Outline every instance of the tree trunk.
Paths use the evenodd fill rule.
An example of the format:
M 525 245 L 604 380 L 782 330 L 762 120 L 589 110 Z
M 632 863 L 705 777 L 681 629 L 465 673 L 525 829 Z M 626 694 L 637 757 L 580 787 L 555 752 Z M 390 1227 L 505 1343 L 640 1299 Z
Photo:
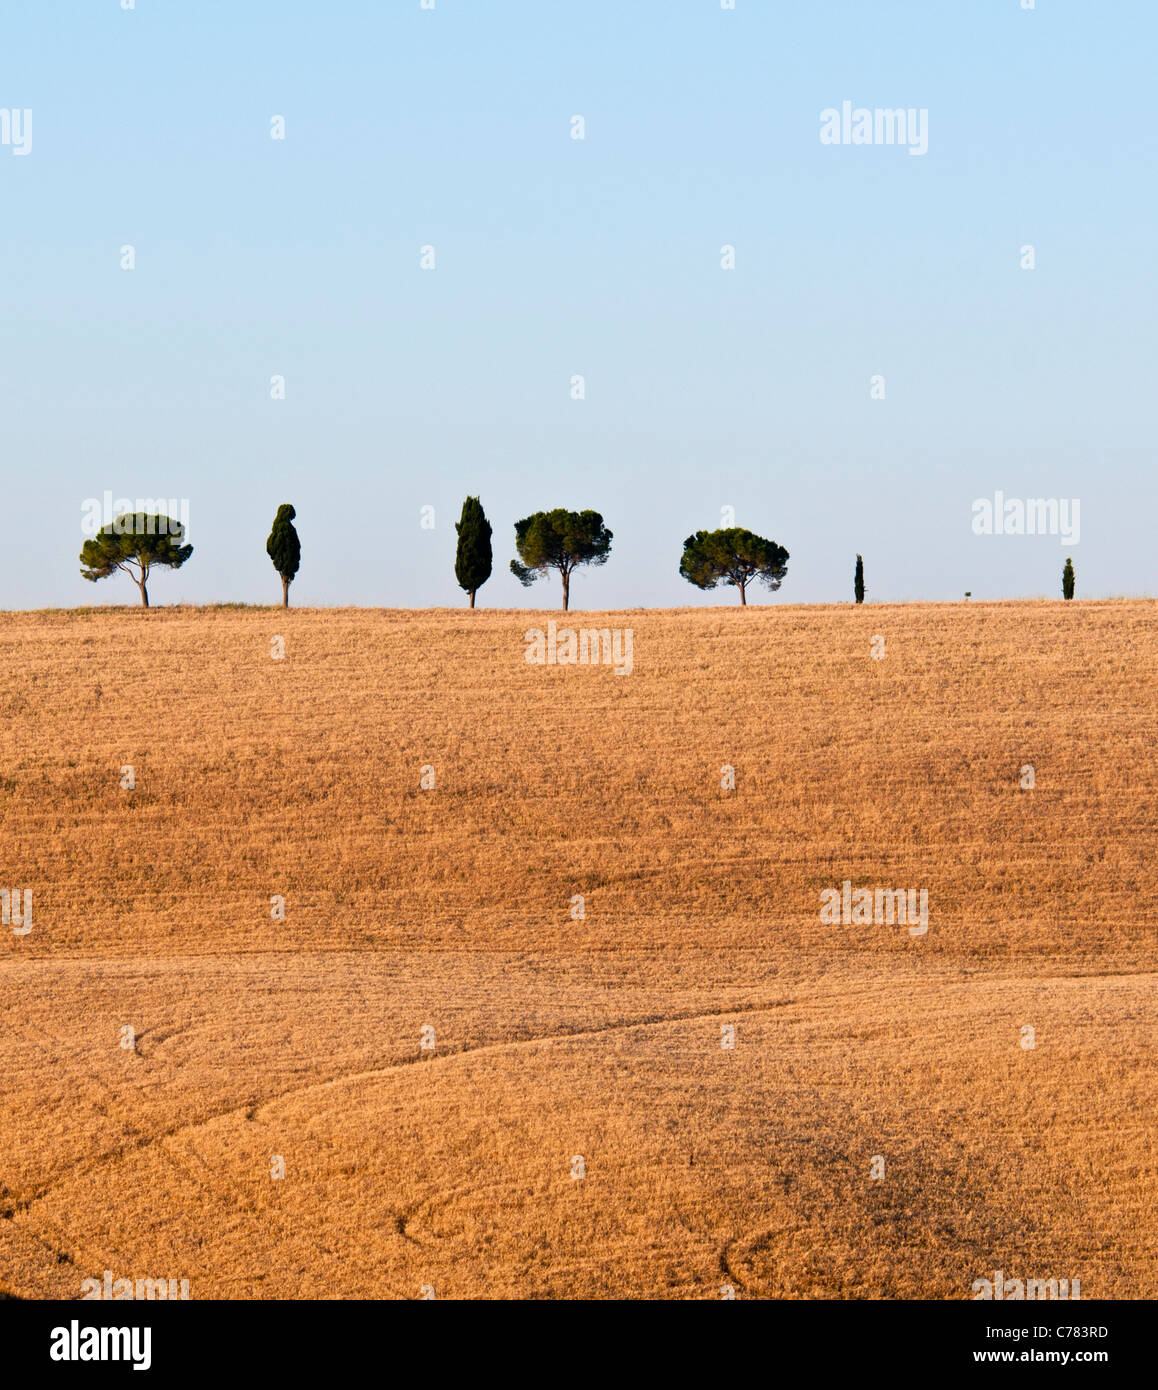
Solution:
M 288 609 L 288 603 L 289 581 L 286 576 L 282 575 L 281 577 L 283 589 L 283 607 Z
M 742 580 L 739 585 L 741 597 L 741 602 L 743 606 L 746 606 L 746 584 Z
M 475 607 L 475 591 L 471 590 L 469 593 L 469 606 L 472 611 Z
M 149 608 L 149 601 L 147 592 L 146 579 L 144 577 L 137 581 L 141 593 L 142 603 L 145 608 Z
M 562 572 L 563 596 L 563 612 L 568 611 L 569 603 L 569 574 L 566 570 Z

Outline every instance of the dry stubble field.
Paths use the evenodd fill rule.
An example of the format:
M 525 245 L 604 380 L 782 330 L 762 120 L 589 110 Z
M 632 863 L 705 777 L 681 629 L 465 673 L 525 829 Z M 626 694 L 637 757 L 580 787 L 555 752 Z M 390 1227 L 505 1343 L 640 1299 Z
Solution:
M 1155 1044 L 1158 604 L 1121 602 L 762 607 L 570 615 L 571 625 L 633 628 L 635 672 L 525 664 L 523 631 L 553 615 L 506 611 L 126 609 L 0 614 L 0 887 L 33 890 L 33 931 L 0 933 L 0 1291 L 23 1297 L 77 1297 L 85 1277 L 189 1278 L 192 1298 L 591 1297 L 835 1297 L 965 1298 L 980 1277 L 1080 1278 L 1083 1298 L 1158 1295 Z M 930 928 L 820 924 L 820 891 L 852 885 L 928 889 Z

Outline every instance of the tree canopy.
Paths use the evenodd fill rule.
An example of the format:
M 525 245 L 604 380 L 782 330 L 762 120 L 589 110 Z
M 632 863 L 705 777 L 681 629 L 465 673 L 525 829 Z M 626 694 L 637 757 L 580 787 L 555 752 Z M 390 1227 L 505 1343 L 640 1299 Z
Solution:
M 121 514 L 84 543 L 80 555 L 82 577 L 92 582 L 108 577 L 119 570 L 129 574 L 139 588 L 143 607 L 149 607 L 147 581 L 152 567 L 163 566 L 176 569 L 182 566 L 193 553 L 193 545 L 183 544 L 184 528 L 181 523 L 165 516 L 137 512 Z
M 563 610 L 568 610 L 570 575 L 579 565 L 603 565 L 609 556 L 613 533 L 606 528 L 600 513 L 590 510 L 575 512 L 559 508 L 546 512 L 538 512 L 515 523 L 516 545 L 520 559 L 511 561 L 511 572 L 527 587 L 552 569 L 560 573 L 563 589 Z
M 739 587 L 741 604 L 746 604 L 746 587 L 755 579 L 773 591 L 778 589 L 787 572 L 788 553 L 786 549 L 745 529 L 732 527 L 713 531 L 699 531 L 685 540 L 679 573 L 689 582 L 702 589 L 712 589 L 721 583 Z

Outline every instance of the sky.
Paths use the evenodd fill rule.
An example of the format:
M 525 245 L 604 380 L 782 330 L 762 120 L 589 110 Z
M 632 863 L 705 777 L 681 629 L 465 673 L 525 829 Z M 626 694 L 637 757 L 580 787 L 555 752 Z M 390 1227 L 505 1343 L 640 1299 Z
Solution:
M 849 602 L 857 553 L 863 554 L 869 602 L 1058 596 L 1065 557 L 1073 556 L 1079 598 L 1154 594 L 1156 214 L 1153 3 L 1007 0 L 777 3 L 765 0 L 477 0 L 167 0 L 6 0 L 0 68 L 0 164 L 3 367 L 0 377 L 0 484 L 7 513 L 0 609 L 138 602 L 127 576 L 86 583 L 78 564 L 86 499 L 181 498 L 195 554 L 181 570 L 154 574 L 150 602 L 281 601 L 265 541 L 279 503 L 295 504 L 303 559 L 291 596 L 296 605 L 440 606 L 466 603 L 453 575 L 456 521 L 465 495 L 479 495 L 494 528 L 495 571 L 477 599 L 482 607 L 557 607 L 557 578 L 524 590 L 509 572 L 516 519 L 549 507 L 599 510 L 615 537 L 607 565 L 575 574 L 571 606 L 592 609 L 737 603 L 734 589 L 695 590 L 677 572 L 685 536 L 732 523 L 779 542 L 792 556 L 780 592 L 749 591 L 750 603 Z M 976 502 L 1002 496 L 1078 502 L 1081 529 L 1068 536 L 975 534 Z M 822 112 L 858 108 L 922 111 L 927 145 L 824 142 Z

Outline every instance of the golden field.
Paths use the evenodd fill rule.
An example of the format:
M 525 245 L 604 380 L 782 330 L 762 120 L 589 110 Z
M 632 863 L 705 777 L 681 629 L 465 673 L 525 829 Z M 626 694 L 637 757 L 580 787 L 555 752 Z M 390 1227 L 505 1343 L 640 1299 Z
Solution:
M 0 931 L 0 1293 L 77 1298 L 86 1277 L 187 1278 L 196 1298 L 656 1298 L 969 1298 L 976 1278 L 1080 1278 L 1083 1298 L 1158 1296 L 1158 1086 L 1154 1064 L 1158 967 L 1158 603 L 1047 602 L 734 608 L 605 613 L 134 608 L 0 614 L 0 888 L 33 890 L 32 932 Z M 566 626 L 632 628 L 635 671 L 526 664 L 524 631 L 553 617 Z M 929 928 L 820 922 L 822 890 L 857 887 L 927 889 Z

